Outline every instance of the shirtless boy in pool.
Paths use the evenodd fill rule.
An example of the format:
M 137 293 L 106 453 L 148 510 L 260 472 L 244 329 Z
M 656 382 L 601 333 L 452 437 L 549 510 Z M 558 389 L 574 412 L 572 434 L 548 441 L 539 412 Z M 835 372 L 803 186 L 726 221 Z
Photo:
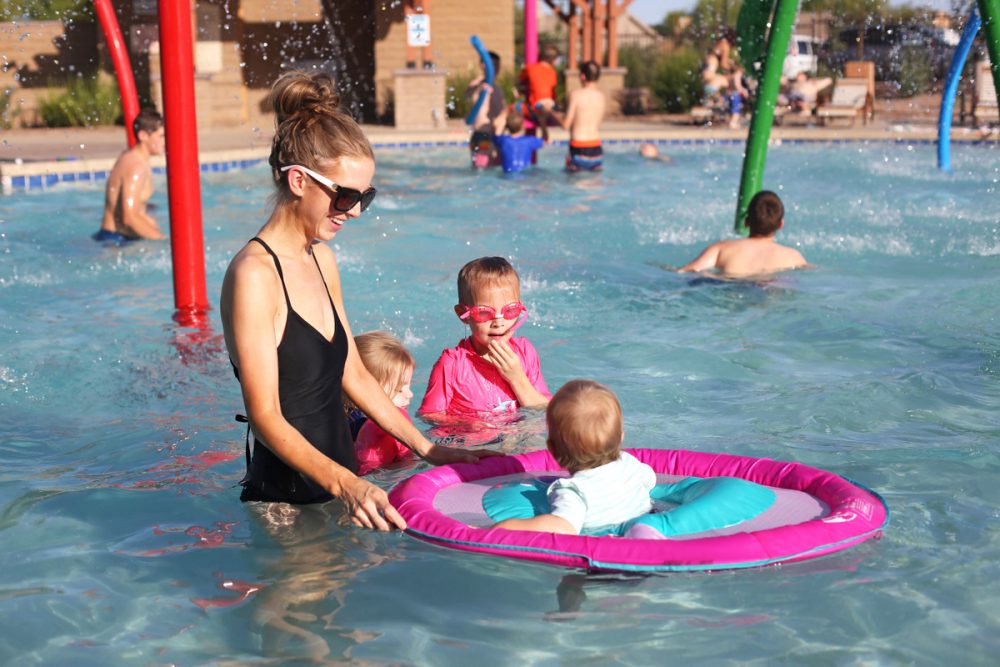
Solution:
M 104 212 L 101 227 L 92 237 L 98 241 L 122 242 L 133 239 L 162 239 L 166 238 L 155 219 L 147 212 L 147 203 L 153 192 L 153 185 L 150 161 L 151 156 L 163 155 L 165 146 L 165 136 L 162 117 L 155 109 L 142 109 L 134 120 L 133 127 L 137 141 L 136 145 L 121 154 L 112 168 L 106 184 Z
M 581 87 L 570 94 L 564 124 L 570 133 L 570 144 L 566 162 L 566 171 L 596 171 L 602 169 L 602 150 L 599 132 L 599 127 L 604 115 L 606 103 L 605 94 L 597 87 L 601 71 L 599 63 L 591 60 L 580 65 L 580 75 Z
M 741 277 L 772 273 L 789 269 L 804 268 L 809 266 L 804 257 L 795 249 L 778 244 L 774 237 L 783 226 L 784 207 L 778 195 L 770 191 L 761 191 L 753 197 L 748 207 L 747 224 L 749 231 L 749 238 L 719 241 L 707 247 L 695 260 L 677 270 L 681 273 L 706 271 L 714 269 L 721 275 L 732 277 Z

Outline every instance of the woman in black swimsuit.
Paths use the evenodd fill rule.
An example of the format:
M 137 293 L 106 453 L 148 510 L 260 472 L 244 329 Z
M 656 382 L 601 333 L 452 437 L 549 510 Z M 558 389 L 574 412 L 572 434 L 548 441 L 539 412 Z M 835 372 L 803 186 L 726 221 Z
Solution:
M 341 388 L 377 424 L 431 463 L 472 462 L 493 452 L 470 452 L 432 445 L 393 405 L 358 357 L 346 316 L 336 258 L 327 244 L 349 220 L 358 217 L 373 199 L 374 156 L 370 144 L 355 121 L 338 108 L 332 81 L 327 75 L 290 72 L 274 83 L 269 100 L 275 111 L 277 127 L 269 160 L 277 187 L 274 210 L 259 234 L 232 259 L 223 283 L 220 309 L 230 358 L 241 387 L 254 442 L 241 500 L 311 503 L 340 498 L 355 525 L 383 530 L 406 525 L 381 489 L 357 477 L 354 450 L 341 400 Z

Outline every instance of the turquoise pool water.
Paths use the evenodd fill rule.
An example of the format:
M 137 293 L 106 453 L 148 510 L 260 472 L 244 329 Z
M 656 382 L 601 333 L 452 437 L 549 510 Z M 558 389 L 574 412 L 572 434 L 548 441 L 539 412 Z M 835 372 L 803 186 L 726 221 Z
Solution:
M 883 539 L 816 561 L 755 570 L 645 577 L 589 576 L 553 567 L 441 549 L 398 534 L 374 534 L 342 526 L 335 506 L 266 517 L 239 503 L 234 485 L 243 473 L 243 431 L 231 416 L 243 407 L 220 338 L 217 310 L 206 338 L 173 324 L 170 253 L 167 243 L 103 249 L 88 238 L 99 220 L 100 190 L 72 189 L 0 198 L 0 612 L 0 664 L 306 664 L 315 658 L 395 665 L 720 664 L 991 664 L 1000 651 L 1000 413 L 997 275 L 1000 258 L 1000 157 L 994 149 L 958 147 L 953 177 L 937 173 L 932 145 L 781 145 L 770 154 L 765 186 L 780 190 L 788 209 L 782 241 L 798 246 L 817 269 L 784 274 L 768 285 L 706 284 L 667 271 L 730 231 L 742 147 L 664 146 L 673 163 L 642 163 L 631 146 L 611 149 L 605 174 L 569 177 L 560 171 L 562 148 L 545 148 L 539 172 L 518 178 L 469 172 L 462 148 L 378 152 L 377 204 L 335 240 L 354 331 L 386 327 L 405 339 L 417 358 L 416 405 L 436 355 L 463 335 L 451 311 L 456 270 L 468 259 L 487 254 L 509 255 L 520 269 L 531 318 L 522 330 L 536 345 L 551 388 L 577 376 L 599 378 L 617 391 L 625 407 L 627 445 L 716 451 L 800 461 L 855 479 L 885 495 L 894 517 Z M 259 168 L 203 178 L 208 290 L 215 301 L 227 261 L 266 218 L 267 171 Z M 498 445 L 511 452 L 543 448 L 544 426 L 531 414 Z M 420 467 L 409 466 L 376 476 L 387 487 Z M 166 207 L 161 181 L 154 202 Z

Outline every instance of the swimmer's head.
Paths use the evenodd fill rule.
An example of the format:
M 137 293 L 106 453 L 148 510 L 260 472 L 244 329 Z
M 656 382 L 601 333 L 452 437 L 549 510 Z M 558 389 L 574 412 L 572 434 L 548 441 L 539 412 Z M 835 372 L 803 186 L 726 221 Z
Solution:
M 507 131 L 512 135 L 520 133 L 524 127 L 524 117 L 519 113 L 512 113 L 507 114 L 506 125 Z
M 525 321 L 526 311 L 520 300 L 520 283 L 516 271 L 507 260 L 501 257 L 483 257 L 467 263 L 459 272 L 458 283 L 459 302 L 454 308 L 455 313 L 463 323 L 469 327 L 470 334 L 469 341 L 476 353 L 481 355 L 486 354 L 494 343 L 508 343 L 516 330 Z
M 595 60 L 588 60 L 580 65 L 580 77 L 586 82 L 595 82 L 599 80 L 601 73 L 601 67 Z
M 507 259 L 500 257 L 494 256 L 479 258 L 471 261 L 464 265 L 458 275 L 457 286 L 459 304 L 471 306 L 476 305 L 476 295 L 484 290 L 493 287 L 510 287 L 514 290 L 515 300 L 520 298 L 520 289 L 518 273 Z
M 547 447 L 558 463 L 572 473 L 601 466 L 619 459 L 623 436 L 623 419 L 621 405 L 613 392 L 602 384 L 589 380 L 572 380 L 559 389 L 547 406 L 546 419 L 548 430 Z
M 279 192 L 279 201 L 290 197 L 288 178 L 280 171 L 283 166 L 300 165 L 321 173 L 342 157 L 374 161 L 374 155 L 369 141 L 356 121 L 339 107 L 339 96 L 335 91 L 333 77 L 323 72 L 290 71 L 278 78 L 272 87 L 268 101 L 276 116 L 276 126 L 269 163 Z
M 406 407 L 412 397 L 410 386 L 415 365 L 414 359 L 402 342 L 386 331 L 373 331 L 357 335 L 354 339 L 357 350 L 365 367 L 397 407 Z
M 783 203 L 777 194 L 771 191 L 760 191 L 750 200 L 746 221 L 750 237 L 765 237 L 774 235 L 782 226 L 784 213 Z
M 645 158 L 655 159 L 655 158 L 659 157 L 659 153 L 658 149 L 655 144 L 647 142 L 640 145 L 640 155 Z
M 160 113 L 154 108 L 146 107 L 139 112 L 133 121 L 132 125 L 134 135 L 139 142 L 144 142 L 152 155 L 161 155 L 164 151 L 164 121 Z

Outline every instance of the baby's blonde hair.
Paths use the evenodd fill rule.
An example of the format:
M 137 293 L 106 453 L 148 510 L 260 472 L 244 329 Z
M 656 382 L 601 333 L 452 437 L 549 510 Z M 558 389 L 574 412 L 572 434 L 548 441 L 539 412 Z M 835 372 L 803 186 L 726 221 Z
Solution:
M 401 342 L 391 334 L 385 331 L 372 331 L 357 335 L 354 339 L 357 350 L 365 367 L 383 388 L 395 388 L 401 381 L 406 371 L 415 368 L 414 358 Z M 348 410 L 357 409 L 357 406 L 344 394 L 344 405 Z
M 519 277 L 514 267 L 505 258 L 495 256 L 479 258 L 466 263 L 459 272 L 457 284 L 459 303 L 465 305 L 476 305 L 473 301 L 475 291 L 486 286 L 503 283 L 509 281 L 514 285 L 515 291 L 520 292 Z
M 618 460 L 623 433 L 623 418 L 620 404 L 614 393 L 604 385 L 591 380 L 571 380 L 560 388 L 549 403 L 546 412 L 546 419 L 548 427 L 548 449 L 559 464 L 572 473 L 600 466 Z

